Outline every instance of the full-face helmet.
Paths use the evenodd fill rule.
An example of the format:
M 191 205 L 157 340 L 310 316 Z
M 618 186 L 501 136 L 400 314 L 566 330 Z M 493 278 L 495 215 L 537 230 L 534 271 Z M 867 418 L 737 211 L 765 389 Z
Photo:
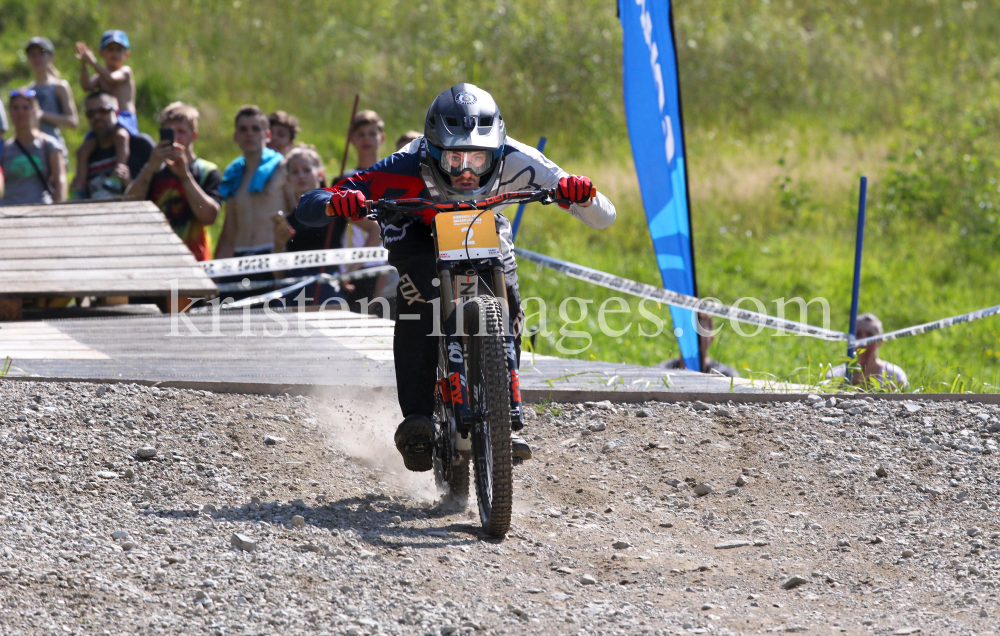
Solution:
M 463 83 L 454 86 L 440 94 L 429 108 L 425 122 L 424 177 L 432 194 L 454 200 L 493 193 L 499 182 L 506 134 L 504 121 L 494 100 L 489 93 L 471 84 Z M 451 176 L 457 177 L 468 171 L 480 178 L 479 185 L 475 190 L 463 190 L 452 186 Z

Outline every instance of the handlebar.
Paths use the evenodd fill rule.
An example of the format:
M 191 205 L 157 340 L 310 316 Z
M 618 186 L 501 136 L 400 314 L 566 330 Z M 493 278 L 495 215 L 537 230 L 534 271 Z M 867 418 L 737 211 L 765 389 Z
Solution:
M 485 211 L 505 204 L 538 202 L 544 205 L 556 204 L 569 205 L 573 203 L 569 200 L 557 198 L 555 189 L 543 190 L 517 191 L 498 194 L 482 199 L 474 199 L 466 201 L 448 201 L 444 202 L 418 198 L 370 200 L 366 202 L 367 217 L 382 221 L 391 221 L 403 216 L 413 216 L 419 210 L 432 210 L 438 213 L 464 211 Z M 591 197 L 596 196 L 597 192 L 596 188 L 592 188 Z M 424 219 L 424 214 L 418 216 Z

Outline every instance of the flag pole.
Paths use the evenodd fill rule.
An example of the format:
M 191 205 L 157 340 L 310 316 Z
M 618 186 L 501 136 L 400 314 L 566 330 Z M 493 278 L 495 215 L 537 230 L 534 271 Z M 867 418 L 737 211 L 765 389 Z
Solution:
M 860 180 L 860 189 L 856 237 L 856 246 L 851 306 L 849 324 L 849 335 L 847 355 L 850 360 L 854 359 L 855 354 L 854 341 L 856 340 L 858 309 L 861 278 L 862 257 L 863 249 L 865 220 L 866 216 L 867 176 L 862 176 Z

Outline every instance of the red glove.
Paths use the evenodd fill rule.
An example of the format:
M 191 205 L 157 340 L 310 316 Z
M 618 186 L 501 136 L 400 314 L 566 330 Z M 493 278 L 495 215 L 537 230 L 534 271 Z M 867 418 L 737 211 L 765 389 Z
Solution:
M 563 177 L 558 181 L 557 198 L 565 199 L 575 203 L 584 203 L 590 200 L 597 192 L 589 178 L 584 176 L 573 175 Z
M 350 218 L 352 220 L 359 220 L 365 215 L 366 207 L 366 198 L 362 192 L 355 190 L 333 190 L 331 198 L 326 207 L 326 216 L 337 216 Z

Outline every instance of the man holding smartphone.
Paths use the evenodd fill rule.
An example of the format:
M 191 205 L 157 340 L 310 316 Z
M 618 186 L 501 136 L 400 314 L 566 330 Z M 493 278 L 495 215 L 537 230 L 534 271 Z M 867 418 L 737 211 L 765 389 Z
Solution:
M 174 230 L 199 261 L 211 259 L 211 250 L 207 228 L 215 222 L 221 206 L 219 190 L 221 175 L 217 165 L 195 156 L 192 144 L 198 135 L 198 110 L 192 106 L 177 101 L 166 107 L 160 116 L 160 142 L 153 150 L 147 163 L 125 192 L 125 198 L 133 200 L 150 199 L 161 209 Z

